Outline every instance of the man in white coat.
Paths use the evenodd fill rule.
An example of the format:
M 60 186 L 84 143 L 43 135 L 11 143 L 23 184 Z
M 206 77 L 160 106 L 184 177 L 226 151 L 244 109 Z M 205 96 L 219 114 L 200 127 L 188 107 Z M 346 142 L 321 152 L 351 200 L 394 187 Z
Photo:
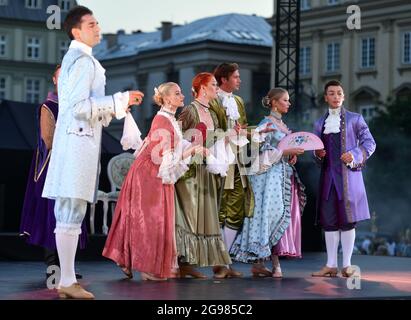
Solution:
M 88 202 L 94 202 L 96 197 L 101 146 L 102 126 L 108 126 L 113 116 L 119 119 L 124 117 L 129 106 L 141 104 L 144 95 L 139 91 L 120 92 L 110 96 L 105 96 L 105 70 L 92 55 L 92 48 L 100 42 L 100 28 L 91 10 L 82 6 L 78 6 L 69 11 L 64 22 L 64 28 L 72 41 L 68 51 L 63 59 L 58 86 L 59 98 L 59 113 L 52 148 L 52 154 L 43 192 L 43 197 L 56 200 L 55 205 L 56 226 L 55 230 L 57 249 L 60 262 L 61 276 L 58 291 L 60 298 L 94 299 L 93 294 L 83 289 L 76 281 L 74 267 L 76 250 L 82 222 L 85 216 Z

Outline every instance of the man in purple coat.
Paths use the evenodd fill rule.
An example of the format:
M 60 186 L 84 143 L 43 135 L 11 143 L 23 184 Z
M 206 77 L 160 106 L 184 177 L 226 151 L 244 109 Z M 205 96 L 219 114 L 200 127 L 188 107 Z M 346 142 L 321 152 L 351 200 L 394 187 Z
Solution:
M 352 252 L 354 247 L 356 222 L 370 218 L 366 192 L 361 171 L 366 161 L 375 151 L 376 144 L 363 117 L 359 114 L 347 111 L 343 106 L 344 94 L 341 83 L 333 79 L 325 85 L 324 97 L 329 106 L 328 112 L 315 123 L 314 132 L 324 142 L 324 149 L 315 151 L 315 157 L 321 164 L 320 185 L 317 204 L 317 215 L 316 219 L 324 229 L 327 254 L 327 263 L 320 271 L 314 272 L 311 276 L 336 276 L 338 272 L 338 246 L 341 238 L 343 257 L 343 268 L 341 272 L 342 276 L 347 277 L 353 274 L 350 269 Z

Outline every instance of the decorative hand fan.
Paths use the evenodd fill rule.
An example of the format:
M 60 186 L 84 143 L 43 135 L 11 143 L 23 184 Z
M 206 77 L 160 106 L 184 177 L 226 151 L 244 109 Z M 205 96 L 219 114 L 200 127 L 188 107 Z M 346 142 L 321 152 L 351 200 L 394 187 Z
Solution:
M 280 141 L 278 145 L 278 149 L 285 150 L 291 148 L 303 148 L 305 151 L 310 150 L 315 150 L 324 149 L 324 145 L 320 138 L 313 134 L 308 132 L 296 132 L 286 136 Z
M 205 123 L 201 122 L 200 122 L 196 125 L 195 129 L 199 130 L 198 134 L 192 136 L 191 141 L 192 143 L 201 144 L 201 145 L 205 143 L 207 134 L 207 127 Z M 201 133 L 201 137 L 200 135 Z

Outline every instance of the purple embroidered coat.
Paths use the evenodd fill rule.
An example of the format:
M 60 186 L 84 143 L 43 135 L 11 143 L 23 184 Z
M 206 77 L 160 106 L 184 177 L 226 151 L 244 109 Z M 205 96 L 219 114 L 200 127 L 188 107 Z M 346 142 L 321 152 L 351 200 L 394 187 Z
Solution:
M 357 113 L 347 111 L 343 106 L 341 109 L 340 135 L 341 139 L 341 153 L 350 151 L 354 158 L 354 164 L 353 168 L 348 168 L 341 160 L 341 169 L 339 174 L 334 166 L 329 163 L 328 159 L 323 160 L 321 165 L 320 188 L 318 198 L 322 197 L 326 197 L 333 180 L 333 176 L 337 174 L 342 175 L 342 192 L 345 208 L 345 213 L 347 216 L 347 221 L 351 223 L 363 220 L 369 219 L 370 217 L 366 192 L 361 171 L 364 166 L 366 161 L 374 152 L 376 148 L 376 144 L 365 121 L 361 115 Z M 325 120 L 328 116 L 328 111 L 324 116 L 317 120 L 314 126 L 314 134 L 323 139 L 322 135 L 324 128 L 324 124 Z M 320 217 L 317 209 L 317 219 Z M 336 184 L 336 188 L 340 187 Z M 331 150 L 326 150 L 327 153 Z

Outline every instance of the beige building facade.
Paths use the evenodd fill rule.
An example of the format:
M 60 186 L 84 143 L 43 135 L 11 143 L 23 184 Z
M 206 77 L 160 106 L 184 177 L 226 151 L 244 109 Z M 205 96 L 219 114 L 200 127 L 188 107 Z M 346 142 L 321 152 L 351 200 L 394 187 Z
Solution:
M 61 7 L 61 22 L 65 15 L 76 2 L 71 0 L 0 0 L 0 100 L 5 99 L 21 102 L 38 103 L 44 100 L 48 91 L 54 89 L 51 77 L 56 65 L 61 62 L 63 56 L 68 48 L 70 41 L 63 29 L 47 29 L 47 19 L 52 14 L 47 14 L 47 8 L 52 5 Z

